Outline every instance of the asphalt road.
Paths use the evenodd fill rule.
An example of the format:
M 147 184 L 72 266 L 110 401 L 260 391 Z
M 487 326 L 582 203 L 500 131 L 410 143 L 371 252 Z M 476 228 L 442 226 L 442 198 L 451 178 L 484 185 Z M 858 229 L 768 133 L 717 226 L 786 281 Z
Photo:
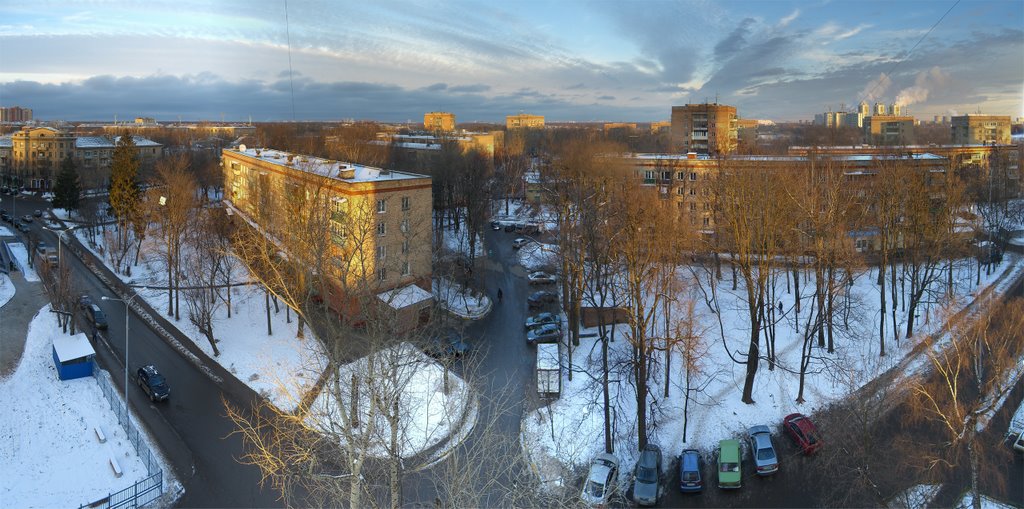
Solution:
M 171 388 L 171 397 L 164 403 L 153 404 L 135 384 L 134 373 L 130 373 L 128 395 L 134 418 L 140 419 L 166 455 L 186 492 L 178 502 L 180 507 L 281 507 L 281 503 L 273 489 L 259 487 L 260 475 L 257 468 L 240 464 L 235 459 L 243 454 L 241 438 L 231 433 L 235 427 L 225 415 L 222 397 L 235 404 L 248 406 L 252 393 L 238 386 L 237 382 L 225 378 L 224 387 L 215 383 L 150 329 L 147 324 L 131 312 L 129 319 L 128 364 L 133 371 L 143 364 L 154 364 L 165 376 Z M 63 261 L 71 270 L 75 293 L 88 293 L 107 315 L 110 328 L 104 332 L 113 351 L 107 351 L 102 341 L 97 346 L 100 365 L 111 373 L 115 384 L 120 390 L 124 390 L 125 322 L 125 306 L 121 302 L 101 300 L 100 296 L 117 297 L 65 248 L 62 254 Z M 56 245 L 56 235 L 41 229 L 38 218 L 31 226 L 33 234 L 52 245 Z M 46 207 L 45 201 L 32 198 L 18 198 L 19 211 Z

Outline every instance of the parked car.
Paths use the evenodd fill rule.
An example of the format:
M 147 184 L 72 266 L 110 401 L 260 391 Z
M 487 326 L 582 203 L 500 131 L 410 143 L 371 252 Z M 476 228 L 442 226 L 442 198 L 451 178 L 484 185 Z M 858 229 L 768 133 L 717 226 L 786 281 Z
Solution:
M 702 476 L 703 466 L 703 460 L 698 451 L 694 449 L 687 449 L 682 451 L 679 464 L 679 477 L 680 483 L 679 487 L 681 492 L 699 492 L 703 490 L 703 480 Z
M 20 231 L 24 233 L 28 233 L 30 230 L 30 228 L 27 223 L 23 221 L 20 221 L 16 223 L 16 228 Z
M 457 359 L 462 357 L 470 352 L 470 346 L 466 343 L 458 332 L 454 330 L 446 330 L 431 338 L 424 352 L 431 356 L 440 359 Z
M 105 330 L 109 327 L 108 326 L 107 320 L 104 312 L 95 304 L 91 304 L 85 309 L 86 313 L 86 316 L 96 329 Z
M 41 218 L 42 216 L 42 211 L 38 209 L 36 209 L 35 211 L 34 209 L 33 215 L 34 217 Z
M 537 271 L 529 274 L 528 279 L 530 284 L 546 284 L 555 283 L 557 280 L 556 276 L 543 271 Z
M 741 467 L 740 444 L 739 440 L 721 440 L 719 444 L 719 450 L 717 464 L 719 488 L 726 489 L 739 489 L 741 486 Z
M 528 243 L 529 243 L 529 240 L 525 238 L 516 238 L 512 243 L 512 247 L 515 249 L 519 249 L 521 248 Z
M 812 454 L 822 447 L 823 443 L 816 427 L 808 416 L 798 413 L 794 413 L 786 416 L 783 422 L 783 426 L 787 433 L 801 449 L 806 456 Z
M 1016 436 L 1013 442 L 1013 450 L 1024 453 L 1024 430 L 1018 435 Z
M 166 400 L 169 396 L 170 390 L 164 378 L 153 365 L 146 365 L 138 369 L 137 374 L 137 383 L 153 402 Z
M 6 222 L 12 222 L 10 221 L 14 218 L 13 217 L 9 212 L 5 211 L 0 211 L 0 218 L 1 218 Z
M 496 231 L 500 231 L 502 229 L 502 225 L 497 221 L 491 221 L 490 225 L 492 230 Z
M 632 493 L 633 500 L 637 505 L 646 506 L 652 506 L 657 504 L 661 494 L 660 480 L 662 476 L 662 454 L 659 447 L 649 443 L 641 453 L 635 466 Z
M 538 291 L 531 294 L 528 298 L 528 303 L 530 308 L 537 308 L 549 303 L 553 303 L 557 301 L 558 297 L 556 293 L 549 291 Z
M 32 216 L 28 214 L 24 214 L 21 218 L 23 222 L 28 223 L 32 223 L 34 220 Z
M 543 312 L 538 314 L 531 316 L 526 320 L 525 325 L 527 329 L 546 324 L 558 324 L 560 321 L 558 316 L 553 313 L 547 312 Z
M 755 465 L 756 473 L 761 476 L 765 476 L 773 474 L 777 472 L 779 468 L 778 457 L 771 439 L 771 433 L 769 428 L 763 424 L 749 428 L 748 433 L 748 439 L 750 444 L 752 457 Z
M 530 345 L 542 342 L 558 342 L 561 338 L 561 330 L 559 324 L 545 324 L 530 329 L 527 333 L 526 340 Z
M 595 457 L 590 466 L 581 495 L 582 502 L 590 506 L 604 506 L 608 504 L 615 492 L 618 473 L 618 461 L 616 457 L 607 453 L 602 453 Z

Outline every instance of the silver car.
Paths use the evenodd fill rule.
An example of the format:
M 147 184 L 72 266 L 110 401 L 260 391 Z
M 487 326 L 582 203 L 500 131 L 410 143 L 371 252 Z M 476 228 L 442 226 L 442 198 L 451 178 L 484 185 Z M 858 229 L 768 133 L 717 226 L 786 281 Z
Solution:
M 603 453 L 595 457 L 592 462 L 581 494 L 582 501 L 589 506 L 606 506 L 614 495 L 618 472 L 618 459 L 611 454 Z
M 751 453 L 756 469 L 756 473 L 761 476 L 765 476 L 773 474 L 777 472 L 779 467 L 778 458 L 771 439 L 771 434 L 769 428 L 763 424 L 749 428 L 748 433 L 748 438 L 751 448 Z
M 661 494 L 660 481 L 662 474 L 662 456 L 660 448 L 649 443 L 641 453 L 635 468 L 632 494 L 635 504 L 643 506 L 652 506 L 657 504 Z

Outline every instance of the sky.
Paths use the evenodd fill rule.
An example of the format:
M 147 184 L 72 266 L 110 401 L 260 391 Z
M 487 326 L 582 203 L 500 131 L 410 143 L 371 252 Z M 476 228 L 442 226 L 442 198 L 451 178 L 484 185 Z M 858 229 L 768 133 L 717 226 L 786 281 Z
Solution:
M 403 0 L 236 0 L 38 1 L 0 3 L 0 105 L 30 107 L 40 120 L 110 120 L 147 116 L 162 120 L 262 121 L 363 119 L 419 122 L 426 111 L 452 111 L 460 122 L 499 122 L 517 112 L 545 115 L 548 121 L 667 121 L 673 105 L 708 101 L 735 105 L 741 118 L 799 120 L 866 101 L 902 102 L 910 113 L 929 121 L 934 116 L 977 112 L 1024 117 L 1024 3 L 1019 0 L 967 0 L 645 1 L 517 0 L 506 2 L 463 0 L 425 1 Z

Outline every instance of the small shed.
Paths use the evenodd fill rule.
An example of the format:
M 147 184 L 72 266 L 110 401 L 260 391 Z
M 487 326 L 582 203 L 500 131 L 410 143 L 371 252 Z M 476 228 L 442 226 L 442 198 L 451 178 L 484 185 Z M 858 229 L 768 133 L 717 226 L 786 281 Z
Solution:
M 536 366 L 537 388 L 539 394 L 543 397 L 551 397 L 556 398 L 560 395 L 561 383 L 560 343 L 539 343 L 537 346 L 537 359 Z
M 399 331 L 408 331 L 415 328 L 428 318 L 433 301 L 433 294 L 415 284 L 409 284 L 402 287 L 386 291 L 377 295 L 381 304 L 394 315 L 395 324 Z
M 84 334 L 78 334 L 73 336 L 59 335 L 53 339 L 53 359 L 58 372 L 59 380 L 67 380 L 89 376 L 93 374 L 95 352 L 92 346 Z

